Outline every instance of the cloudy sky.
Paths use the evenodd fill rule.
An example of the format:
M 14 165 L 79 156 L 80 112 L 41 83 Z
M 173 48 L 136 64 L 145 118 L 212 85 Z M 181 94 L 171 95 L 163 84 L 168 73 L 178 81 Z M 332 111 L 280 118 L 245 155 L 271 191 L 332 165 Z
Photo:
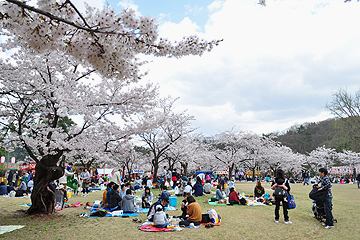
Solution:
M 117 12 L 129 7 L 135 9 L 138 14 L 149 15 L 158 19 L 160 36 L 179 41 L 182 36 L 196 34 L 206 39 L 225 39 L 218 47 L 200 57 L 189 56 L 181 59 L 155 58 L 146 66 L 150 71 L 146 78 L 153 82 L 159 83 L 161 96 L 179 97 L 176 108 L 177 112 L 185 109 L 197 119 L 193 125 L 206 135 L 212 135 L 233 128 L 261 133 L 283 131 L 295 124 L 322 121 L 332 116 L 325 108 L 326 103 L 331 101 L 331 95 L 340 88 L 345 88 L 352 93 L 359 90 L 360 66 L 360 31 L 358 30 L 360 21 L 360 3 L 356 1 L 346 3 L 342 0 L 267 0 L 267 7 L 257 4 L 258 0 L 195 0 L 189 1 L 149 0 L 107 0 Z M 87 0 L 90 5 L 102 5 L 101 1 Z

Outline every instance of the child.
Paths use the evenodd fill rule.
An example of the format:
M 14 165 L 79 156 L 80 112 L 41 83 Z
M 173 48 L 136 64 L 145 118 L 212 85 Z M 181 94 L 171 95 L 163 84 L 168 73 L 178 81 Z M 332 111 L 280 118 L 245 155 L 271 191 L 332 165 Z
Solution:
M 165 228 L 169 225 L 170 225 L 167 218 L 166 214 L 163 210 L 163 207 L 161 205 L 157 205 L 156 208 L 156 212 L 153 219 L 155 227 L 158 228 Z
M 178 196 L 182 196 L 183 194 L 183 192 L 181 190 L 181 184 L 179 183 L 177 183 L 174 189 L 175 195 Z
M 271 188 L 276 191 L 275 189 L 278 188 L 282 188 L 281 190 L 283 191 L 284 201 L 285 202 L 287 202 L 287 195 L 285 191 L 289 190 L 288 189 L 284 184 L 284 179 L 280 178 Z

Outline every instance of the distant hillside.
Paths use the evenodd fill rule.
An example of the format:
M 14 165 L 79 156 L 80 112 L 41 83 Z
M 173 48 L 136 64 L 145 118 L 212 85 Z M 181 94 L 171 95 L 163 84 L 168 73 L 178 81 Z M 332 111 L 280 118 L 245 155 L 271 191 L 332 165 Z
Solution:
M 323 121 L 315 123 L 306 123 L 299 125 L 293 126 L 287 130 L 285 134 L 278 135 L 277 141 L 281 142 L 282 144 L 291 148 L 295 152 L 301 153 L 303 154 L 308 153 L 320 146 L 324 145 L 328 148 L 334 148 L 339 152 L 345 149 L 359 152 L 359 148 L 357 138 L 355 133 L 358 131 L 351 129 L 344 121 L 333 119 Z

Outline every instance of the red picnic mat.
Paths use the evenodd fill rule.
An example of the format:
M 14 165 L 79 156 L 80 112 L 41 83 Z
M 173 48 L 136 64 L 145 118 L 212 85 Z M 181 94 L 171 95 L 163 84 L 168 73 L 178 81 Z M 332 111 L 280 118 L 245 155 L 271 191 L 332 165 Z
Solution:
M 155 226 L 149 225 L 142 225 L 137 228 L 140 230 L 150 232 L 164 232 L 177 231 L 173 228 L 156 228 Z
M 218 222 L 213 225 L 215 226 L 220 226 L 221 220 L 219 221 Z M 200 223 L 200 225 L 206 225 L 209 223 Z

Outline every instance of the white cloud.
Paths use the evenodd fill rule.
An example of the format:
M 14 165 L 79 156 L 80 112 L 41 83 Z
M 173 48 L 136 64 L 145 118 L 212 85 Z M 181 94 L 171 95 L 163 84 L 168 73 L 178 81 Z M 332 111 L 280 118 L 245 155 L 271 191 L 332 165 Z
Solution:
M 228 129 L 235 125 L 244 130 L 267 132 L 285 129 L 296 123 L 311 122 L 324 120 L 331 116 L 325 109 L 326 102 L 330 102 L 332 93 L 341 87 L 358 90 L 359 86 L 360 66 L 360 34 L 356 29 L 358 28 L 360 4 L 356 2 L 346 3 L 339 1 L 329 1 L 324 5 L 321 0 L 285 1 L 272 1 L 264 7 L 251 0 L 244 1 L 229 0 L 221 2 L 216 1 L 207 8 L 217 10 L 210 17 L 203 34 L 199 34 L 199 26 L 186 18 L 178 24 L 167 22 L 159 27 L 160 35 L 179 40 L 182 36 L 196 33 L 207 39 L 225 39 L 213 51 L 200 57 L 193 56 L 180 59 L 156 59 L 148 66 L 150 70 L 149 79 L 160 83 L 162 94 L 181 98 L 178 102 L 180 108 L 186 109 L 197 118 L 196 126 L 201 125 L 200 131 L 215 133 Z
M 135 4 L 133 0 L 123 0 L 125 1 L 121 1 L 116 5 L 119 6 L 125 9 L 129 8 L 130 9 L 134 10 L 136 15 L 141 15 L 141 14 L 138 10 L 138 5 Z
M 214 12 L 220 10 L 223 5 L 224 1 L 222 0 L 215 0 L 215 1 L 211 3 L 211 4 L 207 6 L 207 8 L 210 12 Z

